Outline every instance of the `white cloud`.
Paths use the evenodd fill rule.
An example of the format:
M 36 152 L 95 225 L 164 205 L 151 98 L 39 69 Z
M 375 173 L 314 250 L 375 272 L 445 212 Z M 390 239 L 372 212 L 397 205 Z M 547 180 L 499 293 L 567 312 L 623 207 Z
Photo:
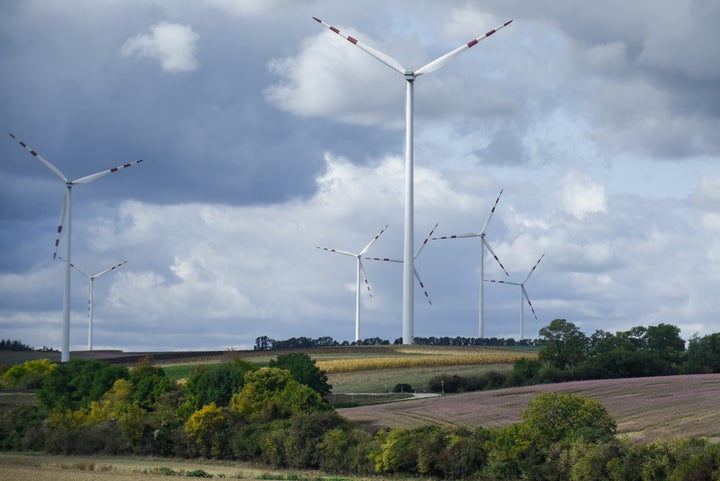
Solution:
M 170 72 L 184 72 L 196 70 L 199 65 L 196 54 L 199 35 L 193 31 L 191 26 L 165 22 L 161 22 L 151 26 L 151 34 L 140 34 L 127 40 L 121 48 L 121 52 L 124 57 L 150 58 L 160 61 L 163 70 Z
M 595 183 L 589 176 L 576 171 L 570 171 L 563 177 L 562 206 L 563 210 L 579 220 L 583 220 L 587 214 L 602 212 L 606 212 L 606 205 L 605 190 L 603 186 Z

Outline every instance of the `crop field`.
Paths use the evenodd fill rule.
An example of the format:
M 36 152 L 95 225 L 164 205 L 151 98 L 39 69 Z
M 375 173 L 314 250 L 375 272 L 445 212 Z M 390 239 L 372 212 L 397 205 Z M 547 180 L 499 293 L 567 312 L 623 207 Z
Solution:
M 720 374 L 676 376 L 611 380 L 583 381 L 449 395 L 425 399 L 416 399 L 395 403 L 340 409 L 339 413 L 348 419 L 377 426 L 414 427 L 431 424 L 442 425 L 456 424 L 474 427 L 493 427 L 506 425 L 519 421 L 521 412 L 538 393 L 547 391 L 575 393 L 595 399 L 602 403 L 617 422 L 619 434 L 634 442 L 644 443 L 661 442 L 681 438 L 703 437 L 715 442 L 720 441 Z

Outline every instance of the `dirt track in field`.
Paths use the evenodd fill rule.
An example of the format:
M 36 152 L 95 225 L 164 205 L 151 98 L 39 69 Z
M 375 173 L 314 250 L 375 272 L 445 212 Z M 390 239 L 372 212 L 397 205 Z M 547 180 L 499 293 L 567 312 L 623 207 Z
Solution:
M 415 427 L 428 424 L 494 427 L 507 425 L 519 421 L 521 412 L 539 392 L 571 392 L 595 399 L 602 403 L 618 423 L 618 432 L 635 442 L 658 442 L 686 437 L 704 437 L 720 442 L 720 374 L 702 375 L 657 377 L 614 380 L 585 381 L 449 395 L 435 398 L 410 400 L 395 403 L 340 409 L 339 413 L 348 419 L 370 423 L 379 427 Z

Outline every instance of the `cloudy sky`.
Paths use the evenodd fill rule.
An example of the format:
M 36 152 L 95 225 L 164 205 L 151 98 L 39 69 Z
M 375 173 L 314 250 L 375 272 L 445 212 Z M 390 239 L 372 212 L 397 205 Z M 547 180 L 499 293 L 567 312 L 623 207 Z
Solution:
M 355 259 L 318 250 L 316 245 L 358 252 L 388 223 L 389 227 L 367 254 L 402 258 L 405 80 L 393 71 L 311 19 L 316 16 L 414 69 L 512 18 L 514 23 L 415 83 L 415 237 L 418 244 L 436 222 L 438 236 L 480 231 L 500 190 L 504 190 L 486 237 L 511 275 L 507 278 L 489 256 L 485 263 L 486 279 L 522 280 L 542 254 L 546 255 L 526 285 L 538 318 L 525 309 L 525 337 L 532 338 L 555 317 L 572 321 L 588 334 L 669 322 L 680 327 L 685 338 L 719 331 L 717 292 L 720 287 L 720 59 L 716 52 L 720 3 L 708 0 L 648 0 L 583 3 L 563 0 L 412 1 L 248 0 L 171 1 L 167 0 L 13 0 L 0 3 L 0 122 L 6 138 L 0 145 L 0 337 L 60 348 L 64 265 L 51 257 L 64 185 L 6 133 L 12 132 L 73 179 L 142 158 L 145 162 L 73 189 L 73 263 L 93 274 L 127 259 L 128 263 L 95 280 L 95 348 L 132 350 L 252 348 L 256 337 L 330 336 L 340 341 L 355 338 Z M 415 336 L 477 336 L 480 239 L 432 240 L 416 261 L 433 303 L 430 307 L 419 290 L 415 294 Z M 396 264 L 365 261 L 373 296 L 363 293 L 361 337 L 402 337 L 402 267 Z M 485 336 L 520 338 L 520 293 L 517 286 L 485 283 Z M 73 272 L 71 350 L 87 345 L 87 278 Z

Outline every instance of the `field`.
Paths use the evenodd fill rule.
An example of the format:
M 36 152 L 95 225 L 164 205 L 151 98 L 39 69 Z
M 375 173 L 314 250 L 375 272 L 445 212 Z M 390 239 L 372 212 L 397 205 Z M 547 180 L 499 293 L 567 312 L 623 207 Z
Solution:
M 507 425 L 520 420 L 520 413 L 537 394 L 544 391 L 569 392 L 593 398 L 602 403 L 617 422 L 619 434 L 625 436 L 631 441 L 644 443 L 659 442 L 685 437 L 704 437 L 716 442 L 720 441 L 720 374 L 699 375 L 574 382 L 451 395 L 433 398 L 410 400 L 396 403 L 340 409 L 340 414 L 349 419 L 378 426 L 413 427 L 430 424 L 446 425 L 451 424 L 491 427 Z

